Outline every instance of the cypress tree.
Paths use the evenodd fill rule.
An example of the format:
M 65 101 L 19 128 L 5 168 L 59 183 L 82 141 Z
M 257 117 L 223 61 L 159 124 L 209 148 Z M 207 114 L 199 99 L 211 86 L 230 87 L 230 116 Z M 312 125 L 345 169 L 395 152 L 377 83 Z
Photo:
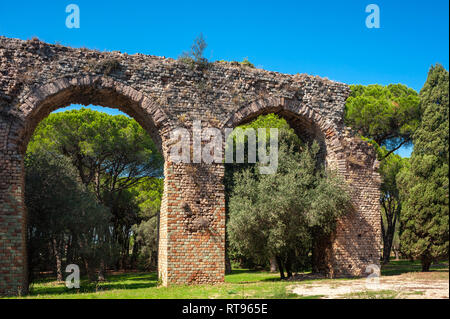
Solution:
M 422 271 L 428 271 L 433 261 L 443 257 L 448 257 L 449 247 L 449 181 L 448 177 L 449 169 L 449 73 L 441 65 L 437 64 L 430 69 L 426 83 L 420 92 L 422 119 L 418 129 L 413 135 L 414 149 L 410 161 L 410 167 L 400 173 L 397 180 L 401 193 L 403 204 L 401 215 L 401 250 L 411 258 L 420 258 L 422 265 Z

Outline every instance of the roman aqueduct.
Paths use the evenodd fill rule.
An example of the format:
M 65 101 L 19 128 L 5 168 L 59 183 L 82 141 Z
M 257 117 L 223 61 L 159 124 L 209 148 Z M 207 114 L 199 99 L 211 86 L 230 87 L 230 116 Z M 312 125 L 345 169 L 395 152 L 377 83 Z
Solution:
M 223 182 L 224 164 L 199 165 L 194 177 L 189 164 L 176 164 L 168 160 L 169 132 L 176 127 L 190 128 L 194 120 L 201 120 L 203 125 L 222 129 L 237 126 L 265 113 L 276 113 L 285 118 L 300 136 L 307 140 L 317 139 L 321 145 L 326 165 L 338 171 L 348 183 L 354 203 L 354 210 L 338 221 L 337 231 L 323 248 L 321 267 L 331 276 L 348 275 L 362 275 L 369 264 L 379 264 L 380 251 L 379 178 L 375 156 L 370 146 L 355 136 L 343 123 L 345 102 L 350 92 L 348 85 L 309 75 L 289 75 L 252 68 L 235 63 L 217 62 L 204 67 L 167 58 L 138 54 L 130 55 L 118 52 L 103 52 L 46 44 L 36 39 L 25 41 L 0 37 L 0 295 L 13 295 L 27 291 L 26 231 L 27 215 L 24 203 L 24 169 L 23 160 L 28 141 L 38 123 L 54 110 L 71 104 L 96 105 L 117 108 L 134 118 L 152 137 L 165 157 L 164 173 L 165 177 L 163 202 L 160 214 L 159 277 L 163 284 L 210 284 L 223 282 L 225 269 L 225 194 Z M 206 227 L 195 227 L 199 218 L 207 221 Z

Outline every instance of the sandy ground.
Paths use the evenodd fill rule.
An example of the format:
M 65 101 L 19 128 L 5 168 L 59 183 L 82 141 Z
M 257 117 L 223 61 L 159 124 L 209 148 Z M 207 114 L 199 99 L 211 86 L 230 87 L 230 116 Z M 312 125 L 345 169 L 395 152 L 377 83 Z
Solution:
M 449 298 L 449 282 L 448 275 L 442 274 L 438 276 L 426 273 L 410 273 L 394 276 L 379 277 L 378 280 L 355 279 L 353 280 L 329 280 L 321 281 L 309 284 L 308 283 L 293 285 L 287 288 L 294 293 L 303 296 L 324 296 L 320 298 L 327 299 L 354 298 L 389 298 L 412 299 L 436 299 Z

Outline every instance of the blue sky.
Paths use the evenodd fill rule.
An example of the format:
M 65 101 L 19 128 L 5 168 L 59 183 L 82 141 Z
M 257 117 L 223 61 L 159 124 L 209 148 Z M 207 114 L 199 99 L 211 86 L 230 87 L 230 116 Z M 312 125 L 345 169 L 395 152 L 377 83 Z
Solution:
M 208 43 L 206 57 L 211 60 L 234 60 L 241 61 L 246 57 L 259 68 L 286 73 L 307 73 L 350 84 L 379 84 L 402 83 L 418 91 L 426 80 L 427 72 L 431 64 L 440 63 L 448 70 L 449 58 L 449 3 L 443 0 L 415 1 L 393 0 L 345 1 L 243 1 L 96 1 L 73 0 L 69 1 L 40 1 L 23 3 L 18 1 L 3 1 L 0 5 L 0 35 L 28 40 L 35 36 L 46 42 L 104 50 L 117 50 L 131 54 L 140 53 L 177 58 L 183 51 L 188 50 L 194 38 L 202 31 Z M 80 6 L 81 24 L 79 29 L 68 29 L 65 25 L 66 16 L 65 7 L 72 3 Z M 380 7 L 380 29 L 368 29 L 365 25 L 366 16 L 365 7 L 372 2 Z

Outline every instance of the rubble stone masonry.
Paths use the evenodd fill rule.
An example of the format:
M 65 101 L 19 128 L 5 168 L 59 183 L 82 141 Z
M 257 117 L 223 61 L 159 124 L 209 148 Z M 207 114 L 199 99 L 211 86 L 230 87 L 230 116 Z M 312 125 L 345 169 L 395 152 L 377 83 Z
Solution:
M 29 140 L 38 123 L 54 110 L 71 104 L 96 105 L 117 108 L 134 118 L 150 134 L 165 158 L 164 193 L 160 216 L 159 255 L 159 277 L 163 285 L 176 284 L 213 284 L 223 282 L 225 269 L 225 193 L 223 181 L 224 169 L 223 164 L 177 164 L 169 161 L 168 155 L 170 130 L 179 127 L 191 129 L 194 120 L 201 120 L 204 127 L 215 127 L 221 130 L 248 122 L 261 114 L 276 113 L 285 118 L 303 139 L 318 141 L 322 148 L 321 156 L 327 167 L 337 170 L 346 180 L 354 200 L 354 209 L 338 222 L 337 230 L 324 250 L 321 268 L 328 272 L 330 276 L 361 276 L 369 264 L 379 265 L 380 254 L 379 177 L 375 155 L 371 147 L 343 126 L 345 102 L 350 92 L 348 85 L 305 74 L 289 75 L 243 66 L 235 62 L 217 62 L 204 66 L 167 58 L 138 54 L 129 55 L 121 52 L 101 52 L 82 48 L 78 49 L 44 43 L 36 39 L 25 41 L 0 37 L 0 295 L 14 295 L 27 293 L 26 227 L 26 208 L 24 204 L 24 178 L 23 157 Z

